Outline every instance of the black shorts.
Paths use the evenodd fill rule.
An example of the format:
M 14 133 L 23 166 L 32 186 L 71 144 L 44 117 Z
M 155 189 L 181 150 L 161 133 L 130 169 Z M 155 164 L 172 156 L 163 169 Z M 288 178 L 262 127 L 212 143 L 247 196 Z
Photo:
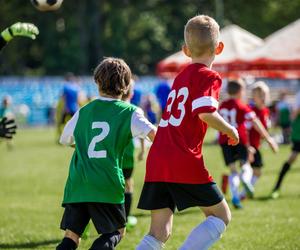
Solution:
M 126 179 L 132 178 L 131 177 L 133 173 L 133 168 L 124 168 L 126 169 L 122 169 L 125 180 Z
M 69 204 L 65 204 L 65 210 L 61 222 L 60 228 L 64 230 L 68 229 L 80 236 L 81 236 L 90 219 L 91 219 L 96 229 L 99 234 L 111 233 L 125 227 L 126 221 L 125 211 L 124 204 L 97 203 L 71 203 Z
M 233 146 L 226 144 L 221 144 L 221 146 L 225 163 L 226 165 L 227 166 L 234 162 L 239 161 L 243 164 L 248 161 L 248 150 L 246 146 L 242 144 L 239 144 L 235 146 Z
M 300 141 L 292 141 L 292 151 L 299 152 L 300 152 Z
M 251 166 L 255 168 L 259 168 L 263 167 L 263 162 L 261 154 L 259 150 L 257 148 L 256 151 L 254 155 L 254 160 L 251 164 Z
M 174 212 L 176 207 L 180 211 L 190 207 L 200 206 L 205 207 L 215 205 L 222 201 L 224 197 L 221 192 L 217 186 L 215 182 L 204 184 L 187 184 L 164 182 L 145 182 L 143 188 L 139 201 L 138 208 L 146 210 L 152 210 L 166 208 L 170 208 Z

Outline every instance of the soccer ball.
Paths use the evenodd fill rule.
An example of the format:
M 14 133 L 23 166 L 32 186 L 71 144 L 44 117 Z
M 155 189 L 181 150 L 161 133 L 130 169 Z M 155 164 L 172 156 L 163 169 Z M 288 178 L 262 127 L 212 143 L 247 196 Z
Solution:
M 64 0 L 31 0 L 32 5 L 37 9 L 40 11 L 53 11 L 59 9 L 61 5 L 63 1 Z

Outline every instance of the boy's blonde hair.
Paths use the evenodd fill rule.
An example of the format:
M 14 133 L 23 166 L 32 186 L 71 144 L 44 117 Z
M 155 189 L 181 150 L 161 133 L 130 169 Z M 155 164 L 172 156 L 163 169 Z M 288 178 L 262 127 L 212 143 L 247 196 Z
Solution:
M 252 94 L 254 94 L 256 92 L 264 96 L 265 101 L 267 104 L 270 100 L 270 90 L 267 84 L 263 81 L 257 81 L 259 82 L 255 82 L 252 88 Z
M 204 55 L 208 53 L 212 54 L 217 46 L 219 34 L 219 26 L 217 22 L 212 18 L 208 16 L 204 15 L 198 15 L 188 20 L 185 26 L 184 33 L 184 37 L 185 43 L 192 55 L 192 56 L 197 57 Z

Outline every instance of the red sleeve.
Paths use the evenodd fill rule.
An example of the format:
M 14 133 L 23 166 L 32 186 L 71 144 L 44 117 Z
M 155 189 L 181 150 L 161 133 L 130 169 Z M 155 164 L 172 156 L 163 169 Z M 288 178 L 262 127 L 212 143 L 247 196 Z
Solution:
M 219 101 L 218 103 L 220 89 L 221 87 L 222 81 L 220 77 L 216 72 L 210 71 L 209 74 L 198 74 L 196 80 L 195 78 L 191 84 L 192 111 L 193 117 L 200 113 L 212 113 L 218 109 Z

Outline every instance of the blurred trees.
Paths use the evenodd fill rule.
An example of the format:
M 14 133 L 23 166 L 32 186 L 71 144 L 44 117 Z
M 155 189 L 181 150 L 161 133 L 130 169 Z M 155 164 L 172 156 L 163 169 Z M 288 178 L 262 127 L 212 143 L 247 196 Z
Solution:
M 222 26 L 234 23 L 263 38 L 280 28 L 299 18 L 300 0 L 259 0 L 255 1 L 239 0 L 114 0 L 64 0 L 62 8 L 54 12 L 40 12 L 34 9 L 29 0 L 0 0 L 0 28 L 3 29 L 13 23 L 19 21 L 33 22 L 40 28 L 40 34 L 35 42 L 28 39 L 16 38 L 0 54 L 0 74 L 41 75 L 54 75 L 63 74 L 68 71 L 72 71 L 76 74 L 85 74 L 90 75 L 93 69 L 103 56 L 113 56 L 125 58 L 135 74 L 154 74 L 155 66 L 158 61 L 168 55 L 180 49 L 183 42 L 183 28 L 188 18 L 200 13 L 208 14 L 216 18 Z

